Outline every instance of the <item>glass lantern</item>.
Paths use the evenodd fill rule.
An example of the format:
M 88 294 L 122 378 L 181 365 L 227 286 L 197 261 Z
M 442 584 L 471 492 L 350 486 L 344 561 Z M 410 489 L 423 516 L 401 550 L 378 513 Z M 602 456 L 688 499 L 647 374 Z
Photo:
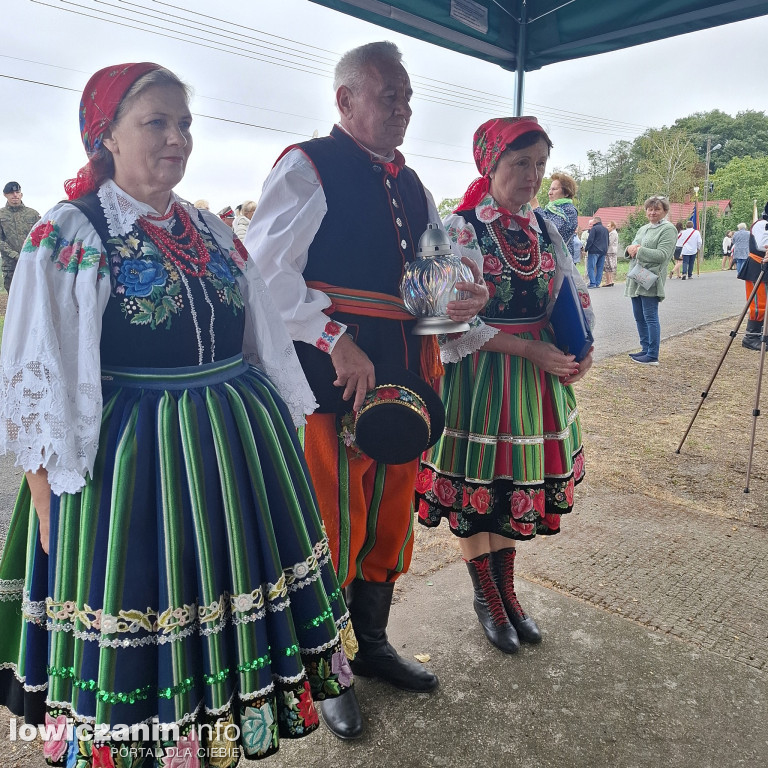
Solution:
M 453 322 L 448 316 L 446 306 L 450 301 L 471 298 L 470 292 L 456 290 L 456 282 L 475 282 L 472 272 L 451 249 L 449 236 L 439 225 L 430 223 L 420 239 L 417 257 L 407 265 L 400 286 L 401 294 L 407 310 L 419 320 L 412 331 L 416 335 L 423 335 L 455 333 L 469 330 L 469 324 Z

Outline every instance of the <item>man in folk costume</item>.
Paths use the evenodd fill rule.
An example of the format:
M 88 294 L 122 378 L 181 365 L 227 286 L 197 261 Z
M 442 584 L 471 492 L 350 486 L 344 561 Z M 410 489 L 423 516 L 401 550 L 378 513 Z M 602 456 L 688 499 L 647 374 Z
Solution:
M 749 257 L 746 261 L 744 268 L 739 270 L 738 276 L 746 281 L 746 295 L 749 297 L 760 274 L 761 269 L 768 260 L 768 202 L 766 204 L 762 218 L 753 224 L 750 231 L 749 246 Z M 761 347 L 763 323 L 765 315 L 767 287 L 765 277 L 750 303 L 749 319 L 742 345 L 746 348 L 759 351 Z
M 342 397 L 358 411 L 368 391 L 376 385 L 376 367 L 397 365 L 430 380 L 442 373 L 434 336 L 422 351 L 422 337 L 412 335 L 413 320 L 405 310 L 398 289 L 406 264 L 416 257 L 420 237 L 429 224 L 441 221 L 433 199 L 399 152 L 411 115 L 411 85 L 398 48 L 391 42 L 364 45 L 345 54 L 336 67 L 334 84 L 340 119 L 328 136 L 286 148 L 268 177 L 244 243 L 260 269 L 296 345 L 299 356 L 320 407 L 307 421 L 305 449 L 340 582 L 344 588 L 360 650 L 353 664 L 357 675 L 376 677 L 404 690 L 424 692 L 436 689 L 438 678 L 418 662 L 402 659 L 388 641 L 386 632 L 395 580 L 409 568 L 413 544 L 413 501 L 418 458 L 404 464 L 384 464 L 359 453 L 340 439 L 336 414 Z M 356 738 L 362 733 L 362 719 L 353 689 L 335 704 L 321 708 L 327 725 L 339 738 Z M 473 318 L 488 301 L 488 293 L 478 267 L 471 265 L 476 282 L 456 285 L 472 297 L 448 304 L 450 318 L 460 322 Z

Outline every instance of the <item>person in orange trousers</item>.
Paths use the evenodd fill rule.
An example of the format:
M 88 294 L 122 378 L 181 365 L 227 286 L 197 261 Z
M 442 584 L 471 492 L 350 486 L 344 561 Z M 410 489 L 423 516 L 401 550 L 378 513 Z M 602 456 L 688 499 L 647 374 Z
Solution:
M 745 280 L 745 287 L 747 298 L 751 295 L 755 284 L 759 278 L 761 270 L 765 270 L 768 263 L 768 204 L 767 202 L 762 218 L 753 224 L 750 233 L 750 253 L 744 267 L 739 273 L 739 277 Z M 742 346 L 748 349 L 759 351 L 763 342 L 762 335 L 766 305 L 766 285 L 765 276 L 750 303 L 749 319 Z
M 399 289 L 405 265 L 416 257 L 420 237 L 429 224 L 441 221 L 433 200 L 399 151 L 411 117 L 411 84 L 395 44 L 381 41 L 347 51 L 335 69 L 334 85 L 340 119 L 329 135 L 286 148 L 266 180 L 260 201 L 246 235 L 245 245 L 255 260 L 296 345 L 302 365 L 320 407 L 307 419 L 305 451 L 339 580 L 343 586 L 359 648 L 352 667 L 355 674 L 376 677 L 407 691 L 428 692 L 438 687 L 438 678 L 421 664 L 401 657 L 387 639 L 387 626 L 395 582 L 409 567 L 413 542 L 413 498 L 418 461 L 396 466 L 357 455 L 352 447 L 341 442 L 336 416 L 342 398 L 359 411 L 368 391 L 376 386 L 378 366 L 397 365 L 424 379 L 420 338 L 411 333 L 415 320 L 405 312 Z M 327 726 L 339 738 L 354 739 L 362 734 L 362 718 L 353 687 L 334 703 L 320 708 Z M 487 304 L 488 291 L 478 267 L 473 264 L 474 281 L 456 284 L 472 297 L 448 304 L 449 317 L 460 322 L 471 319 Z

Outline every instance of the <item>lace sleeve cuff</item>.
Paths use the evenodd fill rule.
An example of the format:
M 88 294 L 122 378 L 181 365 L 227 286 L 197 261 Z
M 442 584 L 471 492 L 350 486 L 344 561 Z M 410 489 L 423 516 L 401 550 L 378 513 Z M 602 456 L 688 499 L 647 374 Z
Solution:
M 457 363 L 460 359 L 481 349 L 484 345 L 500 331 L 483 323 L 479 318 L 475 318 L 470 324 L 470 330 L 454 338 L 439 337 L 441 352 L 441 359 L 443 363 Z

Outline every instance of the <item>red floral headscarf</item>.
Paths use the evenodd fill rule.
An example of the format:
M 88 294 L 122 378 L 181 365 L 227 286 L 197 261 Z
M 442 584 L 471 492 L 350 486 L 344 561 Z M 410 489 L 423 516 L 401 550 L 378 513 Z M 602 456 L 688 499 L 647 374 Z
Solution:
M 548 138 L 546 133 L 535 117 L 529 116 L 497 118 L 483 123 L 475 132 L 473 140 L 473 152 L 476 165 L 481 176 L 470 184 L 456 210 L 457 211 L 474 209 L 488 194 L 490 187 L 489 174 L 495 167 L 501 155 L 517 138 L 526 133 L 537 132 Z
M 147 62 L 114 65 L 101 69 L 91 77 L 85 87 L 80 105 L 80 126 L 81 136 L 89 162 L 79 170 L 75 178 L 67 180 L 64 185 L 69 200 L 79 198 L 96 190 L 96 183 L 90 158 L 101 148 L 103 135 L 114 119 L 121 101 L 127 92 L 138 79 L 147 73 L 162 68 L 158 64 Z

